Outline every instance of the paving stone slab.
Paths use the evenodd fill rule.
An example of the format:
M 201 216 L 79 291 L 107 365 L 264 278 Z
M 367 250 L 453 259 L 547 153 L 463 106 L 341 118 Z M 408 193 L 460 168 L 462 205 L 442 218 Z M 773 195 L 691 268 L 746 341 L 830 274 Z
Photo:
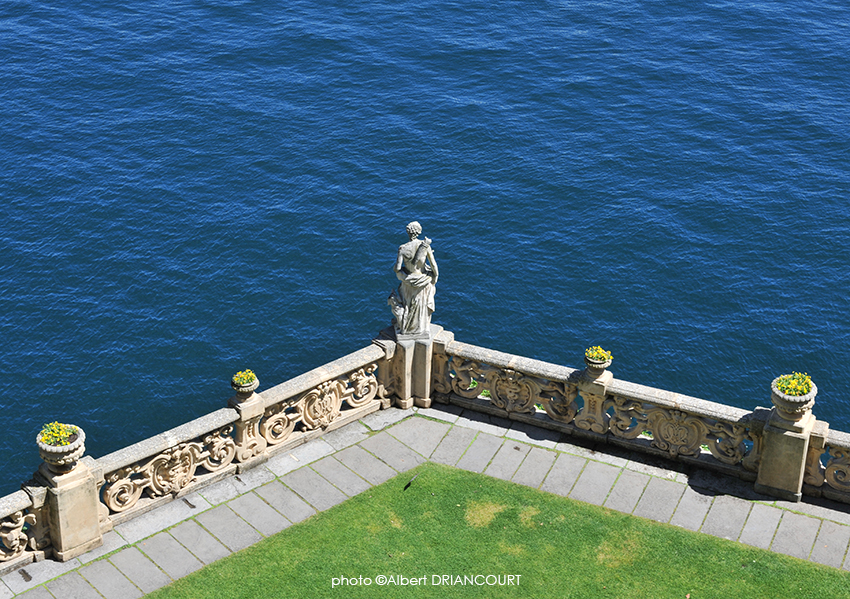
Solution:
M 451 426 L 447 424 L 436 422 L 422 418 L 416 417 L 404 421 L 390 428 L 386 431 L 405 445 L 426 458 L 430 457 L 445 436 Z
M 369 437 L 370 433 L 369 429 L 363 425 L 360 421 L 355 421 L 333 431 L 323 434 L 322 439 L 329 444 L 336 450 L 340 450 L 355 444 Z
M 664 478 L 651 477 L 644 492 L 634 510 L 633 514 L 639 516 L 666 523 L 670 521 L 687 487 L 680 483 Z
M 211 503 L 197 493 L 193 493 L 184 497 L 176 499 L 151 511 L 134 518 L 115 527 L 115 531 L 126 541 L 131 544 L 168 528 L 178 523 L 191 518 L 213 506 Z M 217 483 L 208 488 L 216 486 L 221 483 Z
M 715 495 L 725 494 L 748 500 L 771 503 L 776 499 L 756 492 L 753 487 L 753 483 L 716 472 L 704 469 L 693 469 L 690 474 L 688 484 L 696 488 L 700 488 L 713 491 Z
M 706 516 L 716 496 L 703 489 L 696 489 L 690 486 L 685 486 L 684 492 L 674 513 L 669 522 L 670 524 L 694 531 L 698 531 L 702 526 Z
M 99 560 L 85 566 L 79 570 L 80 575 L 86 580 L 106 599 L 137 599 L 143 596 L 142 592 L 129 580 L 108 560 Z
M 372 485 L 349 469 L 331 455 L 312 464 L 311 468 L 351 498 L 352 497 L 368 489 L 372 488 Z
M 458 468 L 478 473 L 482 473 L 503 442 L 503 438 L 493 436 L 486 433 L 479 433 L 457 464 Z
M 4 582 L 0 581 L 0 599 L 10 599 L 14 595 L 12 592 Z
M 300 522 L 316 513 L 316 510 L 307 503 L 291 490 L 285 486 L 279 481 L 274 481 L 255 490 L 255 492 L 276 510 L 293 523 Z
M 820 520 L 786 511 L 783 515 L 771 546 L 772 551 L 785 554 L 802 559 L 808 559 L 821 524 Z
M 823 498 L 817 498 L 804 496 L 802 502 L 790 502 L 782 500 L 775 501 L 774 506 L 786 509 L 796 512 L 800 512 L 817 518 L 834 521 L 841 524 L 850 525 L 850 505 L 842 504 Z
M 125 576 L 146 594 L 150 593 L 173 582 L 157 565 L 140 552 L 137 547 L 130 547 L 112 555 L 109 559 Z
M 276 476 L 265 465 L 261 465 L 244 472 L 227 478 L 201 490 L 200 494 L 213 506 L 226 502 L 242 494 L 247 493 L 259 486 L 273 480 Z
M 625 466 L 629 461 L 627 458 L 586 447 L 582 445 L 566 441 L 561 441 L 555 445 L 556 451 L 570 454 L 591 459 L 597 461 L 603 462 L 621 468 Z
M 558 454 L 556 452 L 537 447 L 532 447 L 521 465 L 512 478 L 512 482 L 534 488 L 538 488 L 545 478 L 552 466 Z
M 166 532 L 162 532 L 141 542 L 137 546 L 143 552 L 172 579 L 177 580 L 201 568 L 204 564 L 187 549 L 180 544 L 176 539 Z
M 701 532 L 714 536 L 735 541 L 740 535 L 753 503 L 740 498 L 728 495 L 720 495 L 715 498 L 702 526 Z
M 608 508 L 629 514 L 633 512 L 645 489 L 650 477 L 644 474 L 627 470 L 621 470 L 618 478 L 603 505 Z
M 61 599 L 102 599 L 100 594 L 86 581 L 82 578 L 78 572 L 69 572 L 63 576 L 46 584 L 46 586 L 55 597 Z
M 620 469 L 611 465 L 589 460 L 569 495 L 573 499 L 596 505 L 602 505 L 606 499 L 620 472 Z
M 359 421 L 373 431 L 379 431 L 406 418 L 413 416 L 414 412 L 411 410 L 404 410 L 396 408 L 390 408 L 374 412 L 364 417 Z
M 423 463 L 426 459 L 390 435 L 385 430 L 360 443 L 359 446 L 374 454 L 377 457 L 399 472 L 404 472 L 413 468 Z
M 97 548 L 87 552 L 77 558 L 82 563 L 88 563 L 99 558 L 128 545 L 128 542 L 120 536 L 115 530 L 107 532 L 103 536 L 103 545 Z M 0 593 L 0 598 L 3 596 Z
M 373 485 L 377 485 L 385 482 L 396 475 L 397 472 L 358 445 L 356 445 L 337 453 L 334 457 L 350 469 Z
M 431 456 L 431 461 L 447 465 L 454 466 L 469 447 L 478 432 L 472 429 L 455 426 L 451 428 L 447 434 L 440 443 Z
M 480 431 L 495 436 L 500 437 L 504 436 L 512 424 L 510 420 L 505 419 L 478 412 L 468 410 L 464 410 L 455 422 L 456 426 L 460 426 Z
M 291 523 L 255 493 L 250 492 L 228 502 L 228 506 L 263 535 L 270 536 L 288 527 Z
M 774 507 L 759 503 L 753 503 L 749 516 L 739 537 L 739 542 L 763 549 L 767 550 L 772 542 L 782 516 L 784 511 Z
M 643 461 L 629 460 L 625 467 L 630 470 L 649 475 L 653 477 L 667 479 L 673 481 L 677 479 L 678 471 Z
M 587 465 L 588 460 L 571 454 L 561 453 L 558 457 L 540 488 L 541 490 L 564 496 L 568 496 L 586 463 Z
M 191 520 L 172 528 L 168 531 L 172 536 L 202 562 L 206 565 L 210 564 L 230 554 L 230 550 L 196 522 Z
M 263 538 L 259 533 L 226 505 L 222 505 L 197 516 L 196 520 L 231 551 L 237 551 L 254 544 Z
M 66 562 L 60 562 L 49 559 L 27 565 L 4 575 L 2 580 L 14 594 L 18 594 L 42 584 L 49 580 L 53 579 L 79 567 L 82 563 L 75 558 Z
M 484 474 L 507 481 L 511 480 L 531 448 L 529 445 L 516 441 L 506 440 L 495 455 L 490 463 L 485 470 Z
M 305 468 L 292 472 L 281 478 L 282 482 L 320 512 L 326 510 L 345 501 L 348 497 L 313 470 Z
M 529 444 L 554 449 L 562 437 L 561 433 L 547 429 L 540 428 L 523 422 L 513 422 L 511 428 L 504 434 L 508 438 L 514 439 Z
M 271 458 L 265 465 L 272 472 L 279 477 L 311 463 L 328 455 L 333 454 L 336 450 L 332 445 L 326 442 L 322 438 L 317 438 L 297 447 L 290 451 L 279 454 Z
M 17 596 L 21 599 L 54 599 L 54 597 L 45 587 L 41 586 L 24 593 L 24 594 Z
M 432 408 L 419 408 L 417 411 L 418 414 L 429 418 L 433 418 L 451 423 L 456 422 L 463 409 L 458 406 L 448 404 L 432 404 Z
M 812 561 L 836 568 L 840 568 L 845 556 L 850 538 L 850 527 L 829 521 L 823 521 L 809 558 Z

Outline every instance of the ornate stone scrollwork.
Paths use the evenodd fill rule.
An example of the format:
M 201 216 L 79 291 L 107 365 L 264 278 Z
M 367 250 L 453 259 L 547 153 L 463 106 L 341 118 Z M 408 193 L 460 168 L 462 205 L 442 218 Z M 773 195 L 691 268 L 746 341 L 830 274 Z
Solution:
M 287 440 L 300 422 L 304 430 L 312 430 L 328 427 L 341 413 L 343 401 L 353 408 L 359 408 L 367 405 L 377 397 L 384 399 L 387 391 L 378 381 L 376 374 L 379 364 L 373 363 L 354 371 L 346 377 L 325 382 L 304 394 L 295 401 L 285 402 L 267 407 L 259 424 L 259 433 L 269 445 L 277 445 Z
M 850 492 L 850 449 L 838 447 L 831 447 L 830 452 L 833 457 L 827 464 L 824 475 L 827 484 L 839 491 Z
M 352 373 L 349 377 L 350 386 L 344 391 L 343 398 L 352 408 L 357 408 L 366 405 L 376 397 L 379 387 L 378 382 L 374 374 L 377 368 L 377 364 L 371 364 Z
M 323 383 L 308 393 L 304 397 L 297 405 L 299 416 L 305 430 L 310 430 L 327 427 L 340 413 L 342 401 L 342 395 L 345 389 L 345 384 L 337 379 Z
M 299 413 L 291 406 L 283 404 L 277 404 L 266 409 L 265 413 L 259 428 L 260 433 L 266 440 L 269 445 L 275 445 L 286 441 L 294 430 L 296 424 L 300 418 Z
M 451 385 L 452 391 L 461 397 L 469 399 L 477 398 L 483 390 L 480 384 L 484 381 L 482 368 L 477 362 L 470 360 L 459 360 L 453 357 L 452 365 L 455 375 L 451 380 Z
M 578 394 L 577 387 L 573 384 L 555 381 L 547 381 L 545 385 L 540 392 L 541 402 L 548 416 L 554 420 L 565 423 L 572 422 L 578 410 L 575 400 Z
M 720 461 L 727 464 L 734 465 L 740 462 L 744 457 L 746 453 L 746 446 L 744 441 L 747 437 L 747 428 L 739 424 L 732 424 L 720 422 L 716 422 L 708 427 L 708 433 L 710 440 L 708 444 L 709 450 L 714 457 Z
M 678 410 L 667 410 L 658 408 L 647 411 L 647 424 L 649 429 L 653 434 L 651 445 L 667 452 L 673 457 L 680 455 L 695 456 L 700 453 L 700 445 L 705 438 L 708 427 L 701 419 Z
M 199 442 L 182 443 L 165 451 L 144 463 L 138 463 L 118 470 L 105 476 L 106 484 L 103 490 L 103 501 L 113 512 L 122 512 L 134 507 L 145 490 L 150 497 L 158 497 L 169 494 L 175 494 L 194 481 L 197 468 L 202 466 L 211 473 L 228 466 L 236 455 L 236 446 L 234 440 L 229 436 L 234 428 L 229 425 L 207 435 Z
M 24 553 L 27 548 L 34 549 L 35 541 L 30 536 L 25 529 L 36 525 L 36 515 L 19 511 L 1 520 L 0 521 L 0 562 L 9 561 L 18 557 Z
M 617 395 L 605 402 L 604 410 L 612 409 L 612 414 L 609 421 L 609 429 L 612 434 L 623 439 L 636 439 L 646 428 L 646 424 L 647 418 L 642 404 L 637 401 L 618 396 Z
M 817 487 L 822 486 L 825 481 L 825 469 L 821 462 L 821 457 L 826 451 L 826 447 L 815 447 L 810 444 L 808 449 L 804 474 L 804 483 Z
M 605 402 L 605 396 L 584 392 L 580 392 L 584 401 L 584 405 L 580 412 L 575 418 L 574 423 L 578 428 L 602 434 L 608 431 L 610 417 L 605 411 L 606 407 Z
M 432 360 L 432 392 L 439 395 L 448 395 L 452 390 L 452 380 L 449 371 L 449 357 L 445 354 L 434 353 Z
M 745 469 L 751 472 L 757 472 L 759 468 L 761 457 L 763 441 L 763 437 L 760 435 L 754 435 L 752 431 L 747 434 L 747 439 L 752 442 L 752 446 L 742 459 L 741 464 Z
M 490 401 L 497 407 L 509 412 L 532 413 L 536 410 L 535 403 L 539 398 L 541 387 L 537 381 L 518 372 L 508 369 L 494 370 L 485 373 L 487 387 L 490 391 Z

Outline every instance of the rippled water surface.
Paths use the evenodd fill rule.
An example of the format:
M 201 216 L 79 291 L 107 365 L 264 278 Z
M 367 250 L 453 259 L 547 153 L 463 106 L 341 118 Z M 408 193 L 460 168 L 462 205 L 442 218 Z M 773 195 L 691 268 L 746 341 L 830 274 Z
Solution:
M 0 442 L 0 495 L 15 490 L 39 464 L 34 438 L 42 423 L 55 419 L 83 426 L 90 455 L 99 456 L 225 405 L 230 374 L 251 367 L 266 388 L 365 345 L 390 320 L 385 300 L 396 281 L 390 270 L 407 221 L 418 219 L 433 242 L 441 272 L 434 318 L 459 340 L 576 367 L 586 346 L 600 344 L 614 353 L 614 376 L 744 408 L 769 405 L 769 382 L 784 371 L 807 370 L 820 387 L 816 415 L 848 431 L 850 217 L 850 8 L 839 2 L 514 2 L 79 2 L 69 6 L 11 0 L 0 5 L 0 352 L 5 433 Z

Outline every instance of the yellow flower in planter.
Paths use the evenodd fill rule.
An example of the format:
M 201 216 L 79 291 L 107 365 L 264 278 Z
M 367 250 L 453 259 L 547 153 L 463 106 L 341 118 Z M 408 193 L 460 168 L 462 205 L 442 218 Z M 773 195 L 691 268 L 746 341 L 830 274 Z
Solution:
M 598 361 L 606 361 L 614 359 L 611 352 L 605 350 L 599 346 L 593 346 L 585 350 L 585 355 L 588 359 Z
M 41 431 L 41 440 L 44 444 L 54 446 L 64 446 L 70 444 L 70 437 L 78 433 L 77 427 L 60 423 L 54 422 L 45 424 Z
M 812 389 L 811 377 L 806 373 L 793 372 L 794 373 L 781 376 L 777 381 L 776 386 L 779 391 L 787 395 L 800 396 L 808 394 Z
M 256 375 L 249 369 L 239 372 L 232 377 L 233 382 L 237 385 L 242 386 L 246 386 L 252 383 L 256 380 Z

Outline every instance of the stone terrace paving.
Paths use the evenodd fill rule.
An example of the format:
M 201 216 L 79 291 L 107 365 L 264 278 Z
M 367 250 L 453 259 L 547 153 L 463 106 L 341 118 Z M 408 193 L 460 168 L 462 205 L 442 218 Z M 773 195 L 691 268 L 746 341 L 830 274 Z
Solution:
M 104 546 L 64 563 L 47 560 L 29 565 L 0 577 L 0 598 L 55 599 L 129 599 L 146 594 L 321 511 L 325 510 L 428 460 L 480 473 L 593 504 L 850 571 L 850 558 L 844 561 L 850 539 L 850 506 L 806 497 L 802 504 L 780 501 L 756 494 L 748 483 L 671 462 L 656 460 L 607 446 L 591 447 L 561 434 L 451 406 L 437 405 L 436 409 L 398 410 L 394 408 L 380 411 L 273 458 L 261 466 L 212 485 L 120 525 L 104 536 Z

